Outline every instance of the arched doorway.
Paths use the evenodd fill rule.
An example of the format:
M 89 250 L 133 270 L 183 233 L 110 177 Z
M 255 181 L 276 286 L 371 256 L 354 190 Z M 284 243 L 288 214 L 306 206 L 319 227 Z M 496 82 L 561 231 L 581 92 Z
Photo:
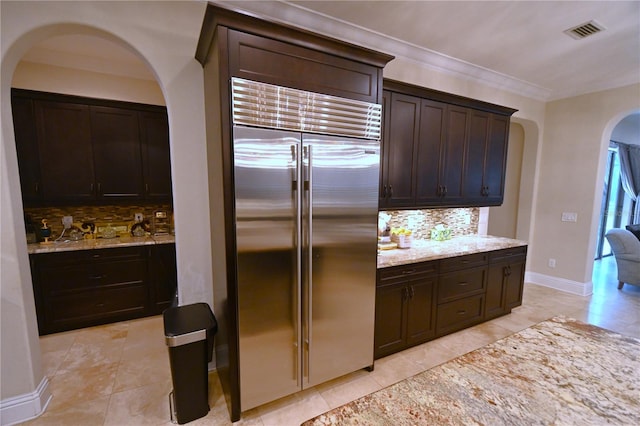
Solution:
M 9 422 L 29 418 L 30 413 L 38 413 L 44 409 L 50 398 L 47 379 L 42 366 L 29 268 L 25 246 L 25 238 L 18 170 L 16 162 L 15 135 L 13 131 L 10 92 L 13 78 L 18 77 L 20 81 L 34 83 L 40 77 L 41 86 L 26 86 L 30 89 L 53 90 L 48 84 L 54 84 L 58 87 L 74 87 L 76 90 L 95 78 L 80 79 L 79 74 L 88 72 L 77 67 L 75 73 L 64 72 L 59 65 L 53 74 L 51 66 L 45 70 L 46 79 L 42 79 L 42 70 L 30 63 L 25 70 L 20 62 L 24 52 L 29 53 L 28 46 L 37 46 L 39 41 L 48 39 L 50 35 L 56 36 L 61 33 L 74 33 L 81 37 L 89 37 L 121 49 L 128 45 L 110 34 L 83 26 L 75 25 L 54 25 L 40 28 L 24 35 L 13 44 L 8 42 L 3 48 L 2 81 L 2 119 L 3 123 L 2 142 L 2 227 L 3 231 L 2 252 L 2 367 L 3 385 L 1 417 Z M 153 82 L 161 100 L 163 96 L 158 82 Z M 136 54 L 138 62 L 144 65 L 144 60 Z M 110 85 L 99 85 L 102 90 Z M 83 94 L 67 90 L 74 95 Z M 103 82 L 109 79 L 102 76 Z M 62 93 L 66 90 L 54 90 Z M 17 394 L 18 398 L 9 398 Z
M 629 152 L 636 156 L 639 151 L 635 147 L 640 146 L 640 111 L 634 111 L 621 119 L 613 120 L 614 124 L 604 158 L 604 178 L 602 184 L 602 196 L 596 241 L 592 279 L 594 286 L 594 291 L 599 291 L 599 287 L 617 281 L 617 272 L 615 262 L 609 245 L 605 237 L 606 232 L 613 228 L 623 228 L 627 225 L 635 223 L 633 213 L 637 200 L 633 200 L 623 187 L 619 149 L 625 149 L 625 145 L 632 147 Z

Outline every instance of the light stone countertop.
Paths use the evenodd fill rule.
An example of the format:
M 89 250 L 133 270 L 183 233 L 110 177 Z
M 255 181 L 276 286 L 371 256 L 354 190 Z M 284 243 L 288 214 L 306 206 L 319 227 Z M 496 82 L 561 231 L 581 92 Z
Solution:
M 46 244 L 38 243 L 27 244 L 29 254 L 35 254 L 59 252 L 69 251 L 98 249 L 137 246 L 144 245 L 166 244 L 175 243 L 175 235 L 154 235 L 141 237 L 121 236 L 109 239 L 100 238 L 96 239 L 88 239 L 77 241 L 66 241 L 54 242 Z
M 529 244 L 525 241 L 499 237 L 480 235 L 466 235 L 453 238 L 445 241 L 423 240 L 414 240 L 411 248 L 405 249 L 379 250 L 377 258 L 377 269 L 439 259 L 444 258 L 515 247 L 524 246 Z

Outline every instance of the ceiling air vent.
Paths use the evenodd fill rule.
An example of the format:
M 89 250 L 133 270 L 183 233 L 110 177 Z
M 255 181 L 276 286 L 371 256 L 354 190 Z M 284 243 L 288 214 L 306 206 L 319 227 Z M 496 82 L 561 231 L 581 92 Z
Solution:
M 575 39 L 581 39 L 607 29 L 602 25 L 597 22 L 592 20 L 588 22 L 572 28 L 565 30 L 564 33 L 570 36 Z

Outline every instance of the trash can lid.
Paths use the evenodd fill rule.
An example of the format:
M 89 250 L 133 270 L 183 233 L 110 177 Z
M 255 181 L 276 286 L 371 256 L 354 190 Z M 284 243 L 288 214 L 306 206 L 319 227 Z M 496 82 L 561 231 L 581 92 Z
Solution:
M 164 329 L 168 346 L 178 346 L 196 341 L 203 340 L 217 332 L 217 322 L 208 304 L 204 303 L 196 303 L 166 309 L 163 313 Z M 180 336 L 186 337 L 181 339 Z

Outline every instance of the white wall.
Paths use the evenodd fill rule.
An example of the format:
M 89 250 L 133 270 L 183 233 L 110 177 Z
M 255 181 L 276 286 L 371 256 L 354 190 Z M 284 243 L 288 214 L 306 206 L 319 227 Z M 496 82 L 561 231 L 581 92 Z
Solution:
M 110 99 L 156 105 L 166 105 L 161 88 L 156 81 L 152 81 L 109 74 L 31 62 L 21 61 L 15 70 L 11 87 L 25 89 L 103 99 Z
M 624 117 L 640 107 L 640 84 L 551 102 L 547 104 L 542 150 L 540 161 L 541 166 L 538 181 L 537 203 L 534 207 L 535 231 L 532 235 L 532 249 L 529 260 L 530 278 L 541 283 L 584 294 L 590 294 L 592 286 L 591 279 L 602 192 L 602 186 L 606 153 L 613 128 Z M 562 212 L 575 212 L 578 216 L 577 222 L 561 222 Z M 550 258 L 556 259 L 556 267 L 552 268 L 547 265 Z
M 509 141 L 506 166 L 504 196 L 503 205 L 489 208 L 488 229 L 488 234 L 491 235 L 510 238 L 518 238 L 518 211 L 521 180 L 522 164 L 524 149 L 524 130 L 522 126 L 516 123 L 512 123 L 509 132 Z
M 4 2 L 0 3 L 2 52 L 0 102 L 2 123 L 0 168 L 1 174 L 0 191 L 1 209 L 0 224 L 1 246 L 0 283 L 2 332 L 1 337 L 1 376 L 2 423 L 6 424 L 7 401 L 23 396 L 27 399 L 45 383 L 41 367 L 37 328 L 22 215 L 22 209 L 13 129 L 11 125 L 10 86 L 19 60 L 32 45 L 48 37 L 69 33 L 84 33 L 109 38 L 128 45 L 154 70 L 167 105 L 169 118 L 179 287 L 181 303 L 205 301 L 212 304 L 212 250 L 209 238 L 209 195 L 204 122 L 203 71 L 193 56 L 206 3 L 201 2 Z

